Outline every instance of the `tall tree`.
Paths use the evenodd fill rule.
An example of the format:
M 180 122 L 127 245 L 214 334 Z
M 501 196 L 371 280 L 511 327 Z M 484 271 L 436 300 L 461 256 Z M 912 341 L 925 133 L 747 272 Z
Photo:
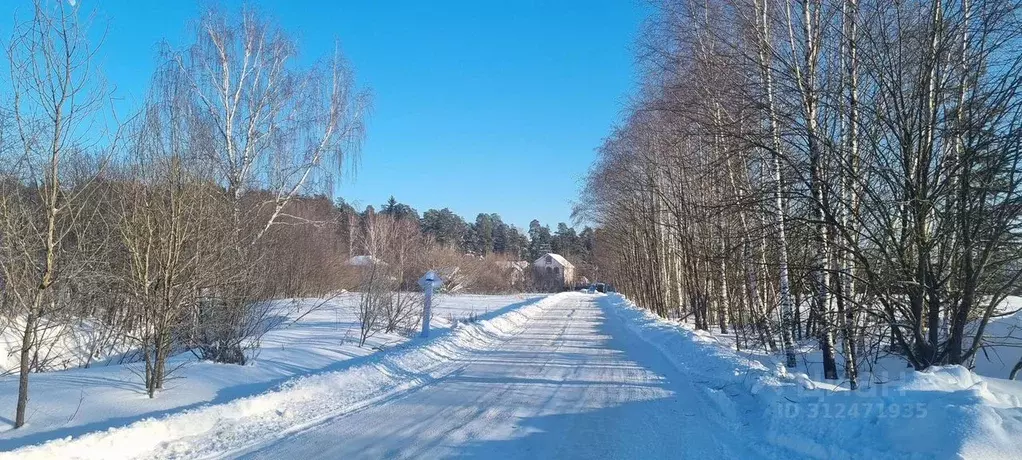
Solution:
M 455 214 L 448 208 L 444 208 L 440 210 L 432 209 L 428 210 L 423 214 L 422 223 L 422 227 L 423 233 L 432 237 L 442 246 L 454 248 L 461 250 L 467 249 L 466 238 L 470 229 L 468 224 L 459 216 Z
M 541 225 L 538 220 L 531 220 L 529 230 L 529 260 L 532 261 L 537 259 L 547 252 L 552 251 L 552 247 L 553 239 L 549 227 Z
M 187 83 L 191 88 L 190 101 L 208 132 L 204 137 L 210 144 L 200 153 L 210 159 L 232 204 L 237 237 L 241 246 L 251 245 L 279 220 L 289 202 L 318 181 L 325 182 L 359 154 L 364 132 L 364 120 L 369 104 L 369 93 L 357 85 L 352 70 L 338 50 L 327 60 L 309 65 L 298 63 L 298 45 L 282 29 L 247 9 L 235 17 L 211 8 L 205 12 L 195 29 L 194 43 L 183 51 L 164 46 L 165 63 L 157 72 Z M 244 200 L 245 194 L 255 186 L 270 192 L 266 200 Z
M 490 215 L 481 212 L 477 217 L 472 229 L 474 240 L 474 249 L 478 254 L 483 255 L 489 254 L 494 252 L 494 232 L 496 224 Z
M 0 153 L 0 267 L 2 273 L 4 296 L 20 320 L 19 385 L 14 425 L 18 429 L 25 424 L 29 392 L 29 376 L 36 358 L 37 333 L 51 321 L 60 321 L 68 308 L 68 298 L 60 294 L 65 284 L 90 264 L 88 247 L 82 247 L 90 240 L 83 236 L 96 212 L 87 205 L 93 182 L 98 174 L 97 165 L 90 161 L 85 142 L 85 130 L 102 125 L 100 113 L 109 96 L 93 62 L 95 51 L 88 38 L 88 29 L 78 16 L 75 8 L 62 2 L 34 1 L 30 18 L 16 23 L 7 50 L 10 92 L 9 121 L 3 128 L 10 130 L 3 138 L 5 144 Z
M 301 194 L 317 186 L 324 186 L 360 153 L 369 101 L 368 92 L 357 85 L 352 70 L 336 48 L 330 59 L 308 65 L 298 60 L 298 46 L 282 29 L 246 8 L 234 16 L 211 8 L 204 12 L 194 31 L 194 42 L 182 51 L 165 44 L 155 79 L 167 82 L 170 87 L 186 86 L 187 92 L 166 96 L 180 98 L 192 113 L 193 153 L 211 167 L 231 209 L 234 270 L 225 272 L 228 278 L 218 283 L 217 300 L 203 312 L 226 324 L 204 349 L 214 352 L 212 359 L 232 362 L 243 356 L 238 347 L 245 341 L 238 331 L 250 330 L 250 304 L 266 294 L 260 266 L 269 262 L 263 259 L 262 240 L 272 228 L 288 217 L 287 209 Z

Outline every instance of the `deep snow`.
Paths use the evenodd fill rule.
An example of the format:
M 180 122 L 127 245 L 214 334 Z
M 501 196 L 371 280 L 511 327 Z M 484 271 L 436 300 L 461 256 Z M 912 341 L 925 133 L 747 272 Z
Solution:
M 71 425 L 66 431 L 73 436 L 0 454 L 1 458 L 431 458 L 455 456 L 497 458 L 1022 458 L 1022 408 L 1018 383 L 979 376 L 961 367 L 938 368 L 924 373 L 893 369 L 889 379 L 856 392 L 783 368 L 773 356 L 732 350 L 730 338 L 655 317 L 616 295 L 565 293 L 541 299 L 479 297 L 462 305 L 513 303 L 472 324 L 461 324 L 429 340 L 416 340 L 374 355 L 309 370 L 313 365 L 291 370 L 300 377 L 281 384 L 256 383 L 221 403 L 166 410 L 169 415 L 139 421 L 137 414 L 122 422 L 103 413 L 141 407 L 148 401 L 123 401 L 134 389 L 110 390 L 110 399 L 89 402 L 95 423 Z M 337 341 L 338 323 L 316 312 L 294 337 L 273 339 L 287 344 L 275 359 L 269 347 L 257 361 L 302 360 L 306 349 L 318 350 L 311 337 Z M 242 382 L 260 365 L 243 367 L 195 364 L 185 368 L 195 383 L 210 380 L 204 372 Z M 91 390 L 95 382 L 80 381 L 88 372 L 77 370 L 44 375 L 68 375 Z M 36 433 L 45 440 L 63 435 L 53 425 Z M 62 395 L 53 405 L 75 404 Z M 9 442 L 25 444 L 32 437 L 20 437 Z
M 789 372 L 775 355 L 733 351 L 734 336 L 722 337 L 706 331 L 694 330 L 690 324 L 665 320 L 633 306 L 625 299 L 615 296 L 613 312 L 633 331 L 654 345 L 680 369 L 703 384 L 701 391 L 717 402 L 715 410 L 706 413 L 731 419 L 749 429 L 747 435 L 761 439 L 764 444 L 787 451 L 798 458 L 907 458 L 930 459 L 948 458 L 1007 459 L 1022 458 L 1022 383 L 980 376 L 960 366 L 950 366 L 919 373 L 891 362 L 883 373 L 883 383 L 873 383 L 858 391 L 850 391 L 838 384 L 815 380 L 804 372 Z
M 159 417 L 211 404 L 220 404 L 270 390 L 298 376 L 335 371 L 358 365 L 377 351 L 406 346 L 419 342 L 397 334 L 379 333 L 369 339 L 364 347 L 358 347 L 359 326 L 356 317 L 357 294 L 347 293 L 325 302 L 320 299 L 299 299 L 278 302 L 273 311 L 281 318 L 277 327 L 262 337 L 260 350 L 250 365 L 240 366 L 198 362 L 188 352 L 173 359 L 173 365 L 185 364 L 172 374 L 166 388 L 153 400 L 146 396 L 138 373 L 140 364 L 104 366 L 101 361 L 90 368 L 32 374 L 27 425 L 17 430 L 12 429 L 12 416 L 17 394 L 17 375 L 0 378 L 0 452 L 27 445 L 125 425 L 148 418 Z M 473 317 L 486 317 L 542 297 L 537 295 L 480 296 L 479 295 L 437 296 L 431 324 L 435 334 L 442 334 L 454 322 L 465 321 Z M 62 353 L 70 359 L 81 358 L 80 341 L 63 341 L 56 346 L 65 348 Z
M 712 402 L 699 394 L 700 384 L 675 368 L 653 346 L 627 330 L 625 323 L 608 316 L 604 296 L 569 293 L 550 298 L 522 330 L 488 348 L 468 351 L 448 375 L 409 394 L 375 404 L 363 410 L 231 455 L 255 459 L 296 458 L 477 458 L 563 459 L 748 458 L 773 453 L 772 448 L 762 449 L 721 420 L 705 416 Z
M 984 341 L 985 347 L 977 354 L 974 371 L 980 375 L 1004 379 L 1008 377 L 1012 369 L 1022 356 L 1022 297 L 1008 297 L 999 310 L 1005 315 L 992 318 L 984 332 Z M 970 330 L 975 330 L 976 325 L 971 325 Z

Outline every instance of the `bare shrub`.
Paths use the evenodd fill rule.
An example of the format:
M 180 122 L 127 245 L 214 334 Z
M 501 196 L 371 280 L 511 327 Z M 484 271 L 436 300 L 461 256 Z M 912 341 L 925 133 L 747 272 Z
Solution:
M 423 293 L 398 290 L 392 293 L 392 300 L 385 304 L 384 316 L 385 320 L 385 332 L 391 333 L 396 332 L 407 332 L 414 329 L 421 318 L 423 307 Z
M 361 294 L 359 300 L 357 314 L 360 325 L 359 347 L 364 346 L 365 342 L 380 329 L 381 322 L 386 322 L 386 311 L 393 308 L 394 295 L 392 287 L 383 271 L 379 269 L 378 265 L 374 264 L 366 268 L 360 288 Z

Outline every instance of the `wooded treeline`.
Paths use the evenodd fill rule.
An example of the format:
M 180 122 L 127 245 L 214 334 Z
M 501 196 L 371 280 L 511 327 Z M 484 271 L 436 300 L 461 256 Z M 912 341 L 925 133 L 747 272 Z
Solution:
M 514 226 L 504 222 L 498 213 L 479 213 L 474 223 L 470 223 L 447 208 L 428 210 L 420 216 L 416 209 L 391 197 L 378 211 L 370 205 L 360 212 L 340 198 L 331 214 L 320 216 L 314 220 L 337 228 L 338 234 L 332 237 L 341 246 L 326 258 L 330 260 L 346 261 L 355 256 L 357 263 L 379 263 L 377 268 L 396 280 L 395 289 L 418 290 L 416 281 L 426 270 L 440 270 L 448 282 L 447 289 L 480 293 L 522 292 L 530 289 L 532 280 L 527 269 L 516 274 L 509 262 L 531 262 L 547 252 L 562 252 L 582 267 L 590 267 L 594 232 L 588 227 L 579 232 L 561 222 L 556 233 L 551 233 L 549 228 L 533 219 L 528 237 Z M 341 269 L 328 285 L 356 289 L 360 288 L 351 282 L 352 271 Z M 316 250 L 299 250 L 304 257 L 323 253 Z M 296 297 L 295 293 L 282 292 L 284 297 Z M 310 267 L 325 267 L 325 264 L 310 264 Z
M 698 328 L 716 327 L 737 334 L 739 347 L 761 347 L 785 354 L 788 367 L 796 366 L 796 347 L 812 344 L 821 352 L 825 377 L 858 385 L 859 369 L 892 352 L 917 369 L 944 364 L 969 364 L 986 343 L 984 328 L 1010 294 L 1018 294 L 1022 272 L 1022 192 L 1020 4 L 1010 0 L 895 1 L 891 0 L 660 0 L 638 46 L 643 76 L 638 96 L 624 122 L 606 140 L 590 173 L 577 215 L 598 224 L 596 261 L 601 273 L 640 305 L 664 316 L 691 316 Z
M 591 258 L 595 236 L 591 228 L 585 227 L 580 232 L 563 222 L 558 223 L 555 232 L 535 218 L 530 223 L 527 235 L 523 234 L 518 228 L 503 222 L 498 214 L 479 214 L 474 223 L 469 223 L 445 207 L 440 210 L 432 209 L 425 212 L 419 220 L 424 235 L 435 240 L 439 243 L 457 248 L 464 252 L 478 255 L 499 254 L 515 260 L 534 261 L 547 252 L 553 252 L 567 256 L 574 262 L 586 264 Z M 399 215 L 419 218 L 416 210 L 394 202 L 393 198 L 382 208 L 385 213 L 389 207 L 400 207 Z

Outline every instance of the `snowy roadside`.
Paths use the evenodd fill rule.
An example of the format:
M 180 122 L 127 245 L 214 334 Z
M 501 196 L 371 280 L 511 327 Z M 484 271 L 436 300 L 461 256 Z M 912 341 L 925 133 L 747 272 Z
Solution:
M 263 349 L 254 365 L 240 366 L 194 363 L 184 367 L 183 379 L 175 381 L 173 388 L 155 400 L 146 399 L 132 384 L 134 377 L 124 365 L 38 374 L 32 393 L 37 408 L 75 412 L 73 416 L 38 412 L 25 429 L 3 432 L 0 441 L 13 445 L 0 450 L 19 449 L 0 458 L 126 458 L 159 455 L 166 457 L 188 456 L 189 448 L 163 444 L 190 435 L 226 442 L 232 432 L 224 427 L 269 416 L 281 419 L 272 430 L 312 420 L 313 415 L 288 409 L 289 397 L 305 397 L 320 414 L 357 406 L 362 399 L 376 397 L 384 390 L 399 391 L 397 383 L 407 383 L 403 388 L 429 383 L 429 373 L 442 370 L 422 366 L 458 351 L 458 347 L 473 346 L 512 325 L 508 320 L 526 315 L 541 297 L 505 296 L 455 296 L 441 299 L 433 321 L 436 336 L 429 340 L 413 340 L 382 333 L 370 341 L 371 347 L 358 347 L 339 336 L 353 319 L 347 309 L 316 311 L 292 326 L 271 332 L 264 340 Z M 469 326 L 455 326 L 455 333 L 450 333 L 451 321 L 458 323 L 473 317 L 485 320 Z M 328 395 L 346 397 L 329 402 L 316 400 Z M 313 374 L 305 379 L 280 379 L 289 374 L 296 376 Z M 224 431 L 215 436 L 204 430 Z M 374 349 L 391 349 L 374 355 Z M 115 444 L 117 439 L 130 441 Z
M 884 385 L 875 385 L 866 390 L 848 391 L 832 384 L 814 381 L 805 373 L 792 373 L 776 363 L 737 353 L 708 332 L 694 330 L 686 324 L 665 320 L 638 308 L 619 295 L 608 295 L 601 302 L 607 312 L 618 317 L 637 335 L 658 349 L 679 369 L 704 384 L 705 396 L 716 404 L 716 415 L 723 424 L 742 424 L 745 429 L 759 434 L 772 445 L 809 458 L 1022 458 L 1022 443 L 1017 442 L 1022 432 L 1022 387 L 1013 382 L 979 376 L 960 366 L 938 368 L 925 372 L 906 370 L 902 378 Z

